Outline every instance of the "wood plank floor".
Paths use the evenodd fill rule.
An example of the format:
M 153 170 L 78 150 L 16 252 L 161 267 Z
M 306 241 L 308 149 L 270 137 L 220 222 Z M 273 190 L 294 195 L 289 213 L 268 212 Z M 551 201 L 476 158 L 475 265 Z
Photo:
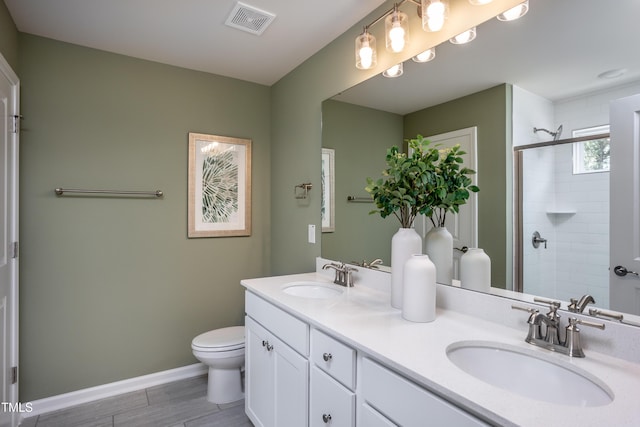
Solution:
M 244 400 L 222 405 L 217 405 L 206 401 L 207 383 L 207 376 L 200 376 L 128 393 L 25 419 L 20 426 L 25 427 L 223 427 L 250 427 L 254 426 L 244 413 Z

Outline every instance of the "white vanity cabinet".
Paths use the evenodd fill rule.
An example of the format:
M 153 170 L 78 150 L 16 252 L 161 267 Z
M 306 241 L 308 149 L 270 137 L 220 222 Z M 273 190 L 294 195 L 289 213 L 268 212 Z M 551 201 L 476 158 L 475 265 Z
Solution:
M 337 427 L 351 427 L 355 425 L 356 392 L 355 394 L 356 354 L 355 350 L 324 333 L 316 329 L 311 329 L 311 345 L 310 358 L 313 364 L 310 379 L 310 427 L 328 426 Z
M 245 409 L 248 416 L 256 427 L 304 427 L 308 425 L 308 393 L 309 369 L 308 354 L 309 328 L 307 324 L 248 292 L 245 300 L 247 316 L 245 318 L 246 343 Z
M 420 427 L 428 425 L 439 426 L 474 427 L 489 425 L 482 421 L 376 362 L 364 356 L 361 365 L 361 389 L 362 403 L 358 425 L 359 427 L 386 426 Z

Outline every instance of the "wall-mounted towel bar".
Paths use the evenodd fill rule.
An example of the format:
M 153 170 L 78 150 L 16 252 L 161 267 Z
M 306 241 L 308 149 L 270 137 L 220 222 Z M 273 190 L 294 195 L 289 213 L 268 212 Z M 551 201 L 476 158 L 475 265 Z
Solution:
M 361 197 L 351 196 L 347 196 L 347 200 L 348 202 L 357 203 L 372 203 L 374 202 L 372 198 L 370 197 Z
M 57 188 L 53 191 L 55 191 L 56 195 L 60 196 L 66 193 L 76 193 L 93 194 L 116 195 L 129 195 L 148 196 L 163 197 L 163 192 L 159 190 L 151 191 L 137 191 L 115 190 L 102 190 L 80 189 L 75 189 Z

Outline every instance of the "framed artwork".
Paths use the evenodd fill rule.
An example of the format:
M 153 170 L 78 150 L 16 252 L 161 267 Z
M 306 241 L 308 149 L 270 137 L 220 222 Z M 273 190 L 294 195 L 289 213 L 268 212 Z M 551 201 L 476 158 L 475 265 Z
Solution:
M 188 238 L 211 237 L 242 236 L 251 236 L 251 140 L 229 137 L 195 133 L 189 133 L 188 220 Z
M 322 148 L 322 157 L 321 190 L 322 194 L 321 205 L 321 214 L 322 232 L 335 232 L 335 172 L 335 149 Z

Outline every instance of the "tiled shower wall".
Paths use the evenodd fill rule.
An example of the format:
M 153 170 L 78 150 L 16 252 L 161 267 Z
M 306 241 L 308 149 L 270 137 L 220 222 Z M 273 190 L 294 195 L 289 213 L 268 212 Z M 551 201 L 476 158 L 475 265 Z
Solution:
M 609 304 L 609 173 L 595 173 L 574 175 L 572 169 L 572 145 L 524 151 L 525 162 L 523 182 L 525 197 L 523 219 L 524 234 L 523 267 L 525 292 L 565 300 L 577 298 L 586 293 L 593 295 L 598 306 L 606 308 Z M 555 130 L 559 125 L 563 125 L 562 138 L 570 138 L 573 130 L 602 125 L 609 123 L 609 101 L 640 92 L 640 82 L 605 91 L 553 103 L 553 126 L 545 123 L 519 127 L 525 132 L 517 133 L 518 127 L 514 122 L 514 145 L 533 143 L 530 129 L 534 126 Z M 549 108 L 544 99 L 521 90 L 514 90 L 514 114 L 525 115 L 530 113 L 527 109 L 535 109 L 539 120 L 548 116 Z M 535 250 L 531 244 L 531 234 L 537 230 L 548 242 L 546 251 L 543 245 Z M 528 108 L 517 108 L 517 103 L 526 104 Z M 525 121 L 522 117 L 513 120 Z

